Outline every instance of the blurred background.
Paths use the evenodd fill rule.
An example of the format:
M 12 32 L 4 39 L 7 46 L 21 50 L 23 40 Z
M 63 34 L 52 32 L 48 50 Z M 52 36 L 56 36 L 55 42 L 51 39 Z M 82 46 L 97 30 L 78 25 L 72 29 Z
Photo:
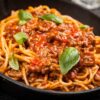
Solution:
M 88 9 L 95 14 L 100 17 L 100 0 L 69 0 L 71 2 L 81 6 L 85 8 L 86 9 Z M 67 1 L 68 1 L 68 0 L 64 0 Z
M 70 0 L 73 2 L 82 6 L 83 7 L 84 7 L 88 9 L 96 9 L 100 7 L 100 0 Z

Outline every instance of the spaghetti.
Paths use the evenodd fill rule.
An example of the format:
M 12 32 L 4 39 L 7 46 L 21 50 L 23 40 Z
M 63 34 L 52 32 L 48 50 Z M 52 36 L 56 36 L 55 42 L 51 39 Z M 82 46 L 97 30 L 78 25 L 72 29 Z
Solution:
M 28 12 L 28 17 L 21 16 L 25 19 L 23 20 L 18 16 L 19 12 L 20 11 L 13 11 L 10 17 L 9 17 L 5 19 L 0 22 L 0 72 L 7 76 L 11 77 L 13 79 L 24 83 L 29 86 L 38 88 L 43 89 L 61 91 L 67 91 L 65 92 L 74 91 L 79 91 L 92 89 L 100 86 L 100 38 L 99 36 L 95 36 L 92 32 L 93 28 L 88 26 L 87 28 L 81 23 L 74 19 L 69 16 L 62 15 L 55 9 L 50 9 L 49 7 L 45 6 L 34 7 L 29 7 L 26 11 Z M 64 75 L 61 73 L 60 66 L 58 61 L 59 57 L 63 51 L 65 47 L 76 47 L 80 54 L 80 60 L 77 65 L 74 66 L 68 73 Z M 54 18 L 52 21 L 48 20 L 41 19 L 41 15 L 42 16 L 46 14 L 53 14 L 57 16 L 63 20 L 63 24 L 61 20 L 60 20 L 59 24 L 55 23 L 59 20 L 58 19 L 54 20 Z M 18 33 L 17 35 L 23 34 L 22 32 L 26 33 L 27 39 L 24 34 L 22 38 L 19 35 L 18 39 L 16 35 L 14 34 Z M 19 36 L 21 41 L 19 41 L 18 42 Z M 11 60 L 11 58 L 13 54 L 13 58 Z M 31 15 L 29 15 L 30 12 Z M 17 67 L 16 69 L 14 68 Z

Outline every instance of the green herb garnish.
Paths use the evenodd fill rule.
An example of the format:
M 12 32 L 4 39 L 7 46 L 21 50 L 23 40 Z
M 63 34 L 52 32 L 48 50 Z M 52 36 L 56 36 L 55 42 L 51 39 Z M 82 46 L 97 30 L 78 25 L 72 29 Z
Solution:
M 90 26 L 86 25 L 80 25 L 80 27 L 78 28 L 82 29 L 86 29 Z
M 53 14 L 46 14 L 42 16 L 39 18 L 46 20 L 52 21 L 56 23 L 56 24 L 60 24 L 63 23 L 63 20 L 59 17 Z
M 9 60 L 9 65 L 12 69 L 17 70 L 19 70 L 19 66 L 18 59 L 14 57 L 14 54 L 12 54 Z
M 25 24 L 27 21 L 33 18 L 32 14 L 24 10 L 19 10 L 19 11 L 18 15 L 20 20 L 19 23 L 21 25 Z
M 62 74 L 66 74 L 79 62 L 80 58 L 80 57 L 79 53 L 77 49 L 73 47 L 68 47 L 70 48 L 66 48 L 60 56 L 59 59 L 59 63 L 61 71 Z
M 20 33 L 16 33 L 14 36 L 14 40 L 15 39 L 17 43 L 22 44 L 28 39 L 27 35 L 23 32 L 18 32 Z

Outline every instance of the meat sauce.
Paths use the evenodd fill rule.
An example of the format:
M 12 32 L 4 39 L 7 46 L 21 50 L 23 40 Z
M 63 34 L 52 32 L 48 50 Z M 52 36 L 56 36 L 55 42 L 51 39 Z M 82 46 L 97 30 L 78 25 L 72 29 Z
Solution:
M 63 23 L 58 25 L 55 23 L 51 21 L 41 20 L 43 19 L 37 18 L 38 19 L 34 18 L 33 19 L 29 21 L 24 25 L 21 26 L 17 24 L 19 23 L 17 22 L 15 22 L 7 26 L 6 27 L 5 31 L 8 35 L 7 36 L 11 38 L 13 38 L 13 34 L 15 34 L 18 32 L 22 31 L 26 33 L 28 37 L 28 40 L 26 44 L 29 44 L 25 47 L 29 49 L 30 49 L 36 53 L 37 55 L 38 56 L 31 61 L 30 62 L 29 66 L 28 66 L 30 71 L 37 72 L 41 72 L 45 73 L 46 71 L 50 70 L 53 65 L 54 64 L 58 64 L 59 55 L 63 52 L 64 48 L 69 47 L 75 47 L 79 50 L 81 58 L 78 65 L 79 66 L 83 67 L 88 66 L 93 66 L 95 62 L 93 53 L 94 49 L 95 42 L 95 38 L 92 32 L 92 28 L 90 27 L 84 30 L 78 30 L 75 24 Z

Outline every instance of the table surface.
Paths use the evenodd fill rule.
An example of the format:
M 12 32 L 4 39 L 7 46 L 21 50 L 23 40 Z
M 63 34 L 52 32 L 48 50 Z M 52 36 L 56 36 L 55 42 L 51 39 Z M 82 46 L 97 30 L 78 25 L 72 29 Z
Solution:
M 19 100 L 17 98 L 10 95 L 9 95 L 1 90 L 0 91 L 0 100 Z M 100 17 L 100 8 L 96 9 L 90 11 L 92 12 L 98 16 Z M 97 98 L 93 99 L 94 100 L 100 100 L 100 97 L 95 97 Z

